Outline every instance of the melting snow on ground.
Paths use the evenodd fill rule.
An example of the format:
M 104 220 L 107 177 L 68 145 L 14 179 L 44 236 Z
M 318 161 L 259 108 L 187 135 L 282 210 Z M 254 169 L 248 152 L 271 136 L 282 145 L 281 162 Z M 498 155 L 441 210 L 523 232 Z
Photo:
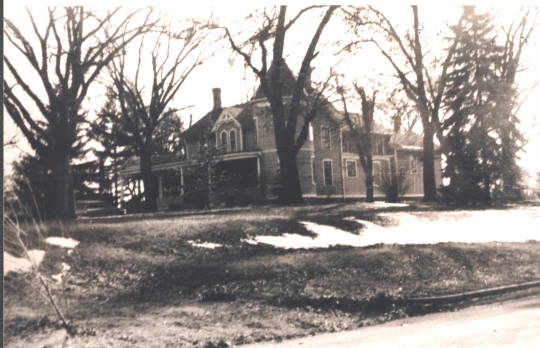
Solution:
M 302 222 L 310 232 L 315 233 L 316 237 L 311 237 L 294 234 L 285 234 L 281 236 L 257 236 L 245 241 L 251 244 L 263 243 L 286 249 L 311 248 L 324 248 L 335 245 L 344 245 L 362 247 L 377 244 L 432 244 L 448 242 L 467 243 L 510 242 L 525 242 L 529 240 L 535 240 L 540 241 L 540 209 L 520 210 L 502 211 L 498 210 L 469 212 L 465 211 L 457 212 L 439 212 L 435 214 L 393 213 L 379 214 L 393 221 L 397 224 L 387 227 L 383 227 L 368 221 L 351 218 L 346 219 L 356 221 L 363 225 L 358 235 L 341 230 L 331 226 L 321 225 L 310 222 Z M 430 220 L 436 216 L 440 220 Z
M 540 209 L 535 209 L 470 211 L 442 212 L 437 214 L 438 220 L 430 220 L 430 215 L 405 213 L 385 213 L 380 215 L 395 221 L 397 225 L 384 229 L 386 233 L 378 233 L 368 228 L 360 234 L 364 237 L 377 243 L 416 244 L 431 244 L 449 242 L 474 243 L 501 242 L 525 242 L 529 240 L 540 241 Z
M 79 241 L 77 241 L 71 238 L 55 237 L 50 237 L 45 239 L 46 243 L 52 245 L 58 246 L 63 248 L 72 249 L 76 247 L 79 243 Z
M 375 207 L 407 207 L 410 205 L 406 203 L 389 203 L 380 201 L 376 201 L 372 203 Z
M 50 276 L 59 283 L 63 281 L 62 280 L 67 273 L 71 268 L 68 264 L 64 263 L 61 264 L 62 268 L 61 272 L 58 274 Z
M 218 247 L 222 247 L 224 245 L 220 244 L 207 242 L 202 243 L 198 243 L 194 241 L 190 240 L 188 240 L 188 243 L 193 246 L 196 247 L 212 249 L 214 249 Z
M 20 273 L 31 272 L 33 265 L 38 266 L 42 261 L 46 251 L 38 250 L 27 250 L 28 257 L 24 257 L 20 258 L 14 256 L 4 251 L 3 255 L 4 259 L 3 261 L 4 267 L 3 274 L 5 275 L 10 272 L 16 272 Z
M 300 222 L 305 226 L 307 230 L 315 234 L 315 237 L 304 236 L 296 234 L 285 234 L 282 236 L 255 236 L 250 242 L 251 244 L 260 243 L 272 245 L 281 248 L 289 249 L 310 248 L 324 248 L 335 245 L 364 246 L 362 242 L 362 238 L 354 234 L 346 232 L 331 226 L 321 225 L 310 222 Z

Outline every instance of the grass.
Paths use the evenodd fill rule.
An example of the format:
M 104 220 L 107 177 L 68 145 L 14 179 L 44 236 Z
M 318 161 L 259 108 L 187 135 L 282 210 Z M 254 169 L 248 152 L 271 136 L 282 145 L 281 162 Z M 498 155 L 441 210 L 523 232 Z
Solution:
M 98 331 L 96 336 L 78 336 L 71 341 L 74 347 L 163 347 L 170 346 L 211 347 L 271 340 L 277 341 L 306 335 L 352 329 L 418 313 L 416 309 L 392 307 L 392 299 L 413 296 L 429 296 L 476 290 L 540 279 L 540 243 L 514 243 L 410 245 L 378 245 L 364 248 L 338 247 L 314 250 L 284 250 L 262 245 L 250 245 L 241 240 L 258 235 L 280 235 L 284 233 L 310 234 L 298 221 L 310 221 L 334 226 L 357 234 L 361 226 L 353 221 L 344 221 L 343 217 L 351 216 L 380 223 L 387 223 L 378 213 L 413 210 L 434 218 L 445 212 L 433 207 L 392 208 L 366 210 L 363 205 L 335 204 L 329 205 L 280 208 L 266 207 L 202 215 L 101 219 L 74 222 L 64 226 L 71 236 L 81 243 L 70 256 L 61 248 L 50 247 L 43 264 L 52 275 L 63 261 L 72 266 L 70 274 L 60 290 L 65 312 L 75 323 Z M 4 292 L 5 341 L 8 346 L 23 347 L 58 327 L 51 314 L 22 276 L 11 275 L 5 279 Z M 235 302 L 202 302 L 206 294 L 231 294 L 237 297 Z M 192 247 L 187 240 L 225 244 L 213 250 Z M 51 223 L 48 234 L 59 235 L 61 231 Z

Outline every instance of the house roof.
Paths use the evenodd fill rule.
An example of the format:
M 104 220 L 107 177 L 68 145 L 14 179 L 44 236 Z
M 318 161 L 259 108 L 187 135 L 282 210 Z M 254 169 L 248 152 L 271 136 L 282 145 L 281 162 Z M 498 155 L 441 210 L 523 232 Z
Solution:
M 292 96 L 296 85 L 296 78 L 284 60 L 281 69 L 281 79 L 283 83 L 282 88 L 283 96 Z M 261 99 L 266 97 L 260 84 L 255 94 L 251 100 Z M 270 77 L 274 69 L 274 64 L 273 62 L 267 73 Z
M 254 129 L 253 110 L 253 104 L 249 103 L 245 104 L 240 104 L 230 107 L 223 108 L 211 111 L 185 131 L 183 132 L 183 136 L 187 139 L 192 139 L 196 138 L 200 135 L 210 133 L 212 127 L 223 110 L 227 110 L 240 124 L 243 130 Z
M 208 133 L 216 120 L 219 116 L 223 108 L 219 108 L 209 112 L 199 120 L 186 130 L 182 133 L 185 138 L 190 139 L 198 137 L 200 134 L 204 134 Z
M 391 141 L 398 149 L 412 151 L 423 151 L 423 136 L 413 132 L 409 130 L 410 131 L 404 132 L 398 132 L 392 136 Z M 435 151 L 439 151 L 440 147 L 436 142 L 434 147 Z
M 176 155 L 172 154 L 162 154 L 160 155 L 152 155 L 151 162 L 152 167 L 162 164 L 181 161 Z M 130 168 L 140 168 L 140 156 L 132 156 L 127 159 L 120 169 L 120 170 L 124 170 Z

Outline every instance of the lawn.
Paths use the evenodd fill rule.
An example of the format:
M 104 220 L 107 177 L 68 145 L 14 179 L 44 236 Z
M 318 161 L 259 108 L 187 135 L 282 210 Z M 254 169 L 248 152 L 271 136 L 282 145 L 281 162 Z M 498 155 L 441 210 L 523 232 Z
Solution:
M 71 254 L 59 247 L 49 246 L 40 268 L 49 275 L 57 274 L 66 262 L 71 268 L 61 284 L 57 284 L 60 305 L 70 319 L 85 333 L 69 340 L 72 347 L 223 347 L 259 341 L 282 340 L 306 335 L 352 329 L 418 313 L 418 308 L 392 306 L 393 300 L 404 297 L 429 296 L 476 290 L 540 279 L 540 238 L 517 235 L 530 227 L 522 224 L 523 220 L 540 225 L 540 208 L 520 207 L 487 210 L 451 210 L 430 206 L 368 206 L 364 204 L 333 204 L 282 208 L 278 207 L 261 207 L 192 215 L 114 218 L 78 221 L 59 226 L 49 223 L 47 236 L 68 236 L 80 242 Z M 4 335 L 6 346 L 23 347 L 44 337 L 58 326 L 53 314 L 28 281 L 28 276 L 10 273 L 4 280 Z M 309 249 L 285 249 L 253 242 L 259 236 L 280 236 L 291 234 L 313 238 L 317 237 L 303 222 L 331 226 L 373 240 L 375 244 L 363 247 L 341 245 Z M 469 236 L 486 224 L 492 224 L 495 215 L 509 224 L 498 223 L 484 233 L 503 234 L 514 218 L 521 231 L 507 230 L 521 242 L 439 243 L 428 232 L 444 234 L 443 239 L 452 237 L 451 223 L 456 223 L 456 236 Z M 380 226 L 384 238 L 380 241 L 367 226 Z M 222 245 L 213 249 L 196 246 L 206 243 Z M 413 236 L 413 244 L 406 243 L 406 234 Z M 429 244 L 421 244 L 422 238 L 428 239 Z

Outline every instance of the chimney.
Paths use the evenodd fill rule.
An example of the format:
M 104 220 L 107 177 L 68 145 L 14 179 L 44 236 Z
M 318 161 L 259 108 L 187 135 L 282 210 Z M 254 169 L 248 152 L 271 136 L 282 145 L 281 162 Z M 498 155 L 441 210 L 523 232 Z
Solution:
M 213 95 L 213 110 L 217 110 L 222 108 L 221 99 L 221 89 L 219 88 L 214 88 L 212 89 Z

